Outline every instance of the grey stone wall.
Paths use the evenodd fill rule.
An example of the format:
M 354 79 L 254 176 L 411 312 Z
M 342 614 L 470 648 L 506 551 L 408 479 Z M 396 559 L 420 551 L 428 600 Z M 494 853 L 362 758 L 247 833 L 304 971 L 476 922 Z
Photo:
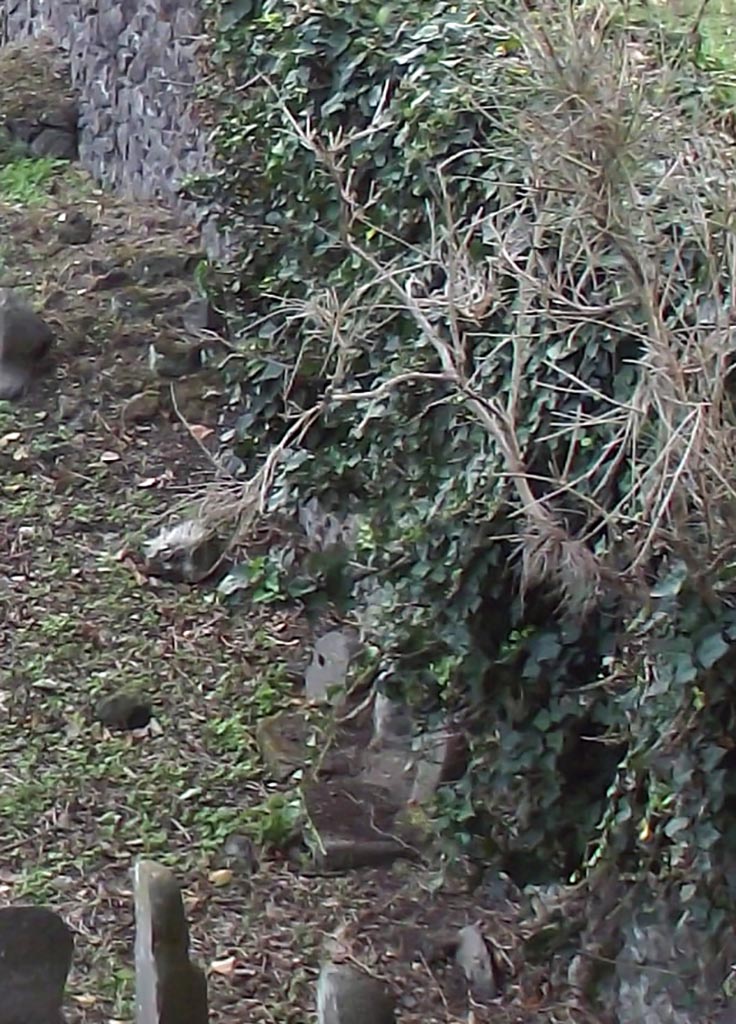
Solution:
M 201 76 L 199 58 L 203 42 L 200 0 L 4 0 L 4 41 L 19 42 L 28 37 L 46 35 L 69 54 L 72 81 L 80 101 L 79 160 L 101 182 L 136 198 L 159 197 L 181 208 L 175 197 L 176 187 L 186 175 L 206 167 L 205 132 L 197 119 L 195 89 Z

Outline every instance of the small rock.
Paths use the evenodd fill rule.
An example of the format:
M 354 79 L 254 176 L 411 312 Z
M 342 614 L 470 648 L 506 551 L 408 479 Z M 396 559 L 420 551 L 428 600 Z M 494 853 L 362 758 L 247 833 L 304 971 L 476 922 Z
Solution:
M 88 243 L 92 236 L 92 221 L 80 211 L 71 211 L 60 224 L 57 233 L 59 239 L 63 244 L 80 245 Z
M 199 346 L 190 342 L 171 339 L 160 339 L 155 346 L 149 346 L 149 365 L 151 370 L 161 377 L 166 378 L 180 378 L 199 371 L 202 367 L 202 351 Z
M 82 400 L 79 397 L 65 394 L 60 394 L 58 401 L 58 416 L 60 420 L 67 423 L 75 420 L 82 410 L 83 406 Z
M 193 335 L 200 331 L 206 331 L 221 335 L 227 335 L 227 323 L 222 313 L 214 307 L 208 298 L 197 295 L 193 295 L 181 309 L 181 320 L 185 329 Z
M 258 869 L 258 858 L 252 841 L 246 836 L 234 832 L 227 838 L 217 858 L 217 866 L 230 869 L 238 874 L 248 876 L 255 873 Z
M 152 706 L 135 694 L 120 692 L 103 698 L 96 704 L 95 716 L 106 727 L 130 731 L 148 726 L 152 716 Z
M 297 771 L 307 768 L 316 754 L 310 743 L 312 731 L 302 712 L 283 711 L 259 720 L 256 727 L 256 740 L 261 757 L 268 770 L 270 778 L 278 782 L 283 782 Z
M 317 1002 L 318 1024 L 395 1024 L 395 1001 L 383 983 L 346 964 L 327 963 L 322 967 L 317 984 Z
M 198 583 L 209 577 L 222 561 L 225 550 L 225 544 L 196 520 L 186 520 L 172 527 L 166 527 L 154 538 L 145 545 L 145 570 L 149 575 L 156 576 L 171 582 Z
M 57 159 L 73 160 L 77 159 L 77 142 L 76 133 L 64 129 L 53 127 L 43 127 L 30 143 L 31 153 L 37 157 L 49 157 Z
M 79 112 L 76 104 L 72 101 L 66 101 L 50 109 L 44 110 L 39 119 L 39 125 L 43 127 L 51 127 L 65 130 L 69 132 L 76 132 L 78 123 Z
M 160 396 L 158 391 L 145 391 L 132 396 L 124 405 L 121 414 L 121 419 L 124 424 L 140 424 L 147 423 L 154 419 L 160 409 Z

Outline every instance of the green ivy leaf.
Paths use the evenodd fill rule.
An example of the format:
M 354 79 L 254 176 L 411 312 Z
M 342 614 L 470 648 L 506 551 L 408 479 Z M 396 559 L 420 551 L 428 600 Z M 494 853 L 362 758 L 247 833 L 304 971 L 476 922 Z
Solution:
M 709 669 L 713 667 L 729 650 L 729 645 L 723 637 L 720 631 L 712 633 L 700 641 L 697 647 L 696 652 L 697 659 L 704 668 Z

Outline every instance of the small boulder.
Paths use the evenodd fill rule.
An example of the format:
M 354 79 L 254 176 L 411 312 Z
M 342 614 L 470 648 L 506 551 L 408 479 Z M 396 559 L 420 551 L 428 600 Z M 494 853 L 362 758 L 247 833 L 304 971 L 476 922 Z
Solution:
M 73 161 L 77 158 L 77 143 L 76 134 L 60 128 L 52 127 L 43 127 L 30 143 L 30 151 L 36 157 L 43 157 Z
M 318 1024 L 395 1024 L 395 1001 L 384 984 L 347 964 L 327 963 L 322 967 L 317 984 L 317 1004 Z
M 130 731 L 143 728 L 149 724 L 152 716 L 152 709 L 150 704 L 135 694 L 123 692 L 119 692 L 104 697 L 97 704 L 95 711 L 96 718 L 104 725 L 109 728 Z
M 227 837 L 223 846 L 216 858 L 216 867 L 228 869 L 241 876 L 247 877 L 255 873 L 259 867 L 258 857 L 253 843 L 248 836 L 237 833 L 233 833 Z
M 26 302 L 23 298 L 11 289 L 3 287 L 0 291 L 0 399 L 8 400 L 20 397 L 35 375 L 40 373 L 53 341 L 53 332 L 45 322 Z
M 305 770 L 314 758 L 315 751 L 311 743 L 313 730 L 301 712 L 283 711 L 259 720 L 256 727 L 256 740 L 261 757 L 268 770 L 271 779 L 278 782 L 283 782 L 296 772 Z
M 57 233 L 59 239 L 63 244 L 74 245 L 82 245 L 88 243 L 92 236 L 92 221 L 80 211 L 70 211 L 64 217 L 59 226 Z

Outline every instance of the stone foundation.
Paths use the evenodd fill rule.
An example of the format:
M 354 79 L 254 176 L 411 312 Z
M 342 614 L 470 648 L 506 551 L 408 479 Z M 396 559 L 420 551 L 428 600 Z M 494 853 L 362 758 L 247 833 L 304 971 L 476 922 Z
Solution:
M 184 206 L 175 193 L 185 176 L 206 168 L 206 133 L 198 117 L 195 91 L 201 76 L 199 59 L 204 41 L 200 0 L 99 0 L 94 5 L 85 0 L 6 0 L 2 20 L 2 42 L 16 42 L 44 36 L 65 51 L 70 65 L 72 84 L 79 99 L 79 157 L 83 166 L 101 183 L 135 198 L 158 198 L 183 211 Z

